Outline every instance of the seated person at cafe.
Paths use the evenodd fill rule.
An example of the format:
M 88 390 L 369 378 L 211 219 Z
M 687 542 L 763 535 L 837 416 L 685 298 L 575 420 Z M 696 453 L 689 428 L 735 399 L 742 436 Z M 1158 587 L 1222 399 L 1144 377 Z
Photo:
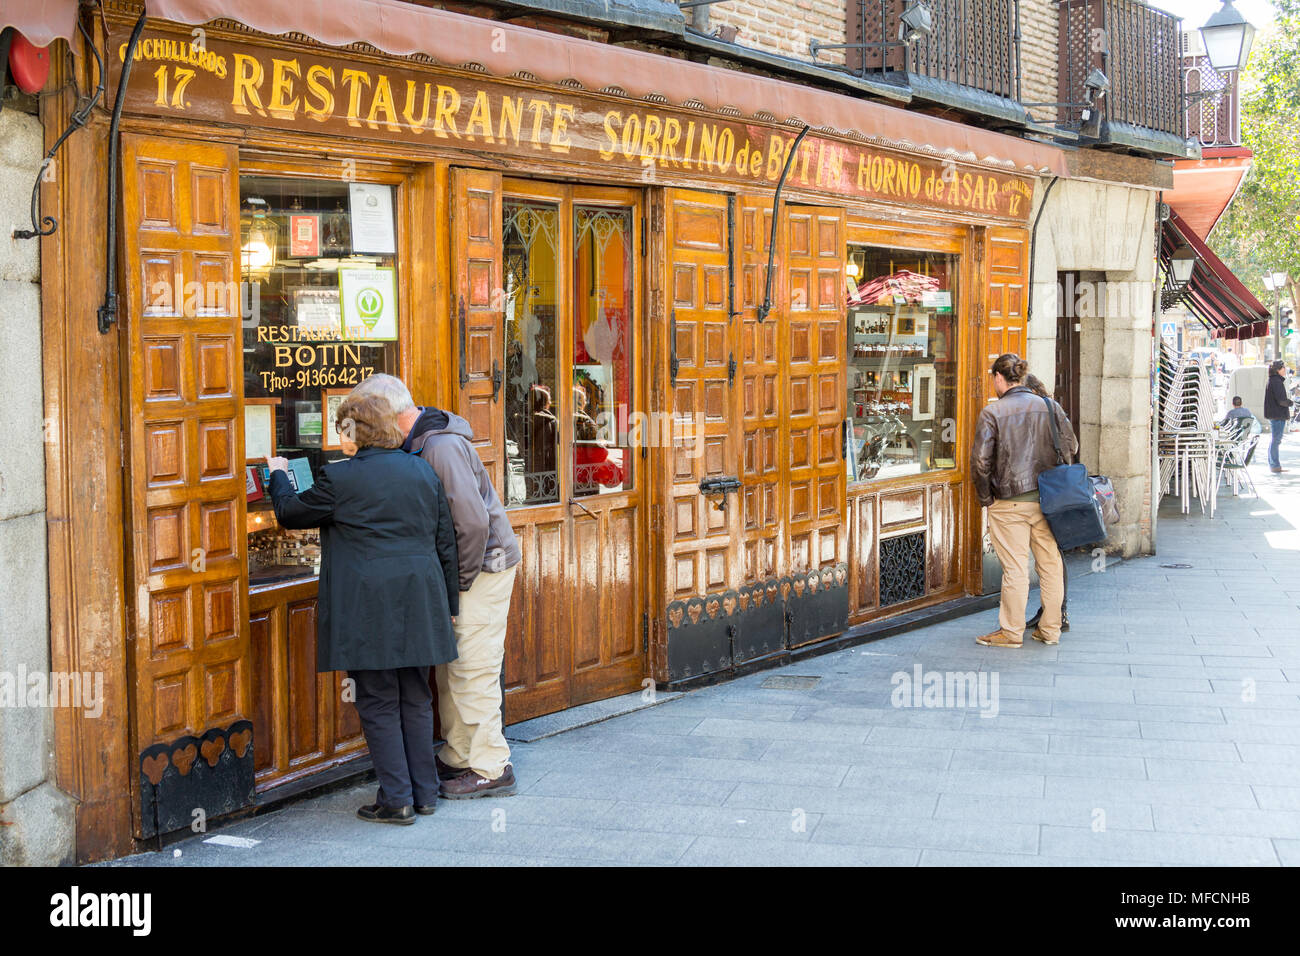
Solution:
M 1253 434 L 1262 432 L 1262 427 L 1251 411 L 1244 407 L 1242 398 L 1235 395 L 1232 399 L 1232 407 L 1224 418 L 1219 424 L 1223 427 L 1241 422 L 1243 426 L 1248 426 Z

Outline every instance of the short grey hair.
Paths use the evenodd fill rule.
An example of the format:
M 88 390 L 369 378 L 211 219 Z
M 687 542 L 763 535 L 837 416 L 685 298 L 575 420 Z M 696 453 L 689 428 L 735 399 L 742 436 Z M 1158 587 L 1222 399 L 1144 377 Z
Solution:
M 391 406 L 394 414 L 399 415 L 415 407 L 412 397 L 406 385 L 397 377 L 382 373 L 376 373 L 368 377 L 353 389 L 349 396 L 358 398 L 371 396 L 385 399 Z

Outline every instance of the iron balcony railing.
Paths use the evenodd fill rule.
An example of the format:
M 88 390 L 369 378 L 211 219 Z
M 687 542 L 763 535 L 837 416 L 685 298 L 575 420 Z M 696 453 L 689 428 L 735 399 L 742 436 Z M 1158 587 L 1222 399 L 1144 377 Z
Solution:
M 1019 100 L 1017 35 L 1018 0 L 923 0 L 932 15 L 933 33 L 905 45 L 898 42 L 902 15 L 913 0 L 858 0 L 856 13 L 849 7 L 849 43 L 862 45 L 847 49 L 847 67 L 860 75 L 890 73 L 908 73 L 984 92 L 1012 100 Z
M 1182 62 L 1184 87 L 1188 95 L 1185 122 L 1188 137 L 1195 138 L 1203 147 L 1240 146 L 1241 142 L 1237 72 L 1221 73 L 1214 70 L 1204 55 L 1185 55 Z M 1197 95 L 1203 92 L 1209 95 L 1202 97 Z
M 1185 137 L 1179 22 L 1178 17 L 1133 0 L 1059 0 L 1059 100 L 1069 105 L 1086 103 L 1084 82 L 1093 68 L 1100 69 L 1110 82 L 1109 90 L 1101 100 L 1102 118 L 1112 127 L 1125 126 L 1179 137 Z M 1080 125 L 1082 106 L 1070 105 L 1058 109 L 1058 124 L 1067 127 Z

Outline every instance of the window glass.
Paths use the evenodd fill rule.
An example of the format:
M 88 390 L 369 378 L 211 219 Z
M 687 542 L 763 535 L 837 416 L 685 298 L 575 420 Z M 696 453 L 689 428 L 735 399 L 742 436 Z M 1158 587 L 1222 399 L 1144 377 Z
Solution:
M 557 461 L 559 419 L 557 335 L 559 210 L 555 205 L 507 199 L 503 204 L 505 347 L 506 506 L 510 507 L 557 502 L 560 494 Z
M 250 586 L 316 575 L 320 559 L 319 531 L 289 531 L 278 526 L 267 495 L 264 457 L 269 454 L 289 458 L 291 480 L 300 491 L 313 484 L 323 464 L 343 457 L 332 410 L 355 385 L 377 371 L 397 374 L 398 314 L 393 187 L 337 181 L 241 176 L 241 269 L 244 288 L 243 352 L 249 572 Z
M 860 246 L 850 246 L 846 269 L 849 354 L 848 406 L 851 447 L 847 456 L 850 480 L 880 479 L 956 467 L 957 361 L 957 256 Z
M 576 206 L 574 212 L 574 333 L 572 378 L 573 400 L 573 491 L 576 496 L 623 490 L 632 487 L 633 458 L 628 443 L 628 417 L 632 402 L 632 321 L 633 269 L 632 210 Z

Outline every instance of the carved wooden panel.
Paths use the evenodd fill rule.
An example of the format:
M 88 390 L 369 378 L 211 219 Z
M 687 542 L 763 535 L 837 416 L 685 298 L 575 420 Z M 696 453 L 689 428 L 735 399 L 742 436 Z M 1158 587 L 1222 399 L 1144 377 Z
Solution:
M 781 421 L 785 434 L 782 481 L 785 490 L 787 551 L 781 574 L 796 574 L 846 561 L 848 531 L 842 513 L 845 501 L 845 468 L 841 450 L 845 395 L 844 259 L 847 251 L 844 212 L 836 208 L 789 205 L 782 209 L 785 238 L 784 272 L 788 282 L 780 299 L 785 403 Z
M 731 581 L 737 573 L 734 535 L 739 524 L 742 504 L 729 494 L 725 512 L 713 507 L 717 499 L 699 494 L 701 479 L 736 474 L 739 443 L 733 427 L 735 386 L 728 382 L 728 362 L 737 355 L 734 326 L 730 316 L 728 202 L 724 195 L 671 189 L 665 199 L 666 280 L 670 296 L 670 324 L 677 332 L 667 343 L 670 353 L 675 342 L 678 375 L 669 390 L 672 414 L 684 425 L 686 440 L 670 452 L 666 500 L 671 503 L 671 533 L 666 535 L 666 602 L 695 596 L 708 587 L 708 580 Z
M 501 178 L 499 173 L 455 168 L 452 172 L 452 320 L 455 325 L 454 340 L 464 359 L 464 378 L 459 381 L 459 410 L 474 430 L 474 444 L 500 496 L 504 499 L 504 461 L 501 437 L 504 433 L 504 406 L 493 382 L 494 362 L 504 358 L 504 296 L 502 290 L 502 217 Z M 452 366 L 455 374 L 460 375 L 459 354 Z
M 999 355 L 1011 351 L 1025 358 L 1027 349 L 1028 265 L 1028 238 L 1025 229 L 1007 227 L 987 229 L 985 261 L 986 287 L 984 373 Z M 983 374 L 987 399 L 993 399 L 991 376 Z
M 198 735 L 252 716 L 252 668 L 243 598 L 247 590 L 246 570 L 238 542 L 245 514 L 240 380 L 233 363 L 241 351 L 238 285 L 238 225 L 237 160 L 235 148 L 130 135 L 123 137 L 125 303 L 123 321 L 131 425 L 128 439 L 129 509 L 133 538 L 131 627 L 137 638 L 133 663 L 132 740 L 135 753 L 182 735 Z
M 781 491 L 785 393 L 780 340 L 779 311 L 774 310 L 765 322 L 758 322 L 758 309 L 764 303 L 771 222 L 771 199 L 762 197 L 740 197 L 737 201 L 737 270 L 740 277 L 740 341 L 739 370 L 742 442 L 741 474 L 743 503 L 742 572 L 736 586 L 776 577 L 782 554 L 780 543 L 784 496 Z M 773 302 L 779 302 L 780 286 L 774 282 Z

